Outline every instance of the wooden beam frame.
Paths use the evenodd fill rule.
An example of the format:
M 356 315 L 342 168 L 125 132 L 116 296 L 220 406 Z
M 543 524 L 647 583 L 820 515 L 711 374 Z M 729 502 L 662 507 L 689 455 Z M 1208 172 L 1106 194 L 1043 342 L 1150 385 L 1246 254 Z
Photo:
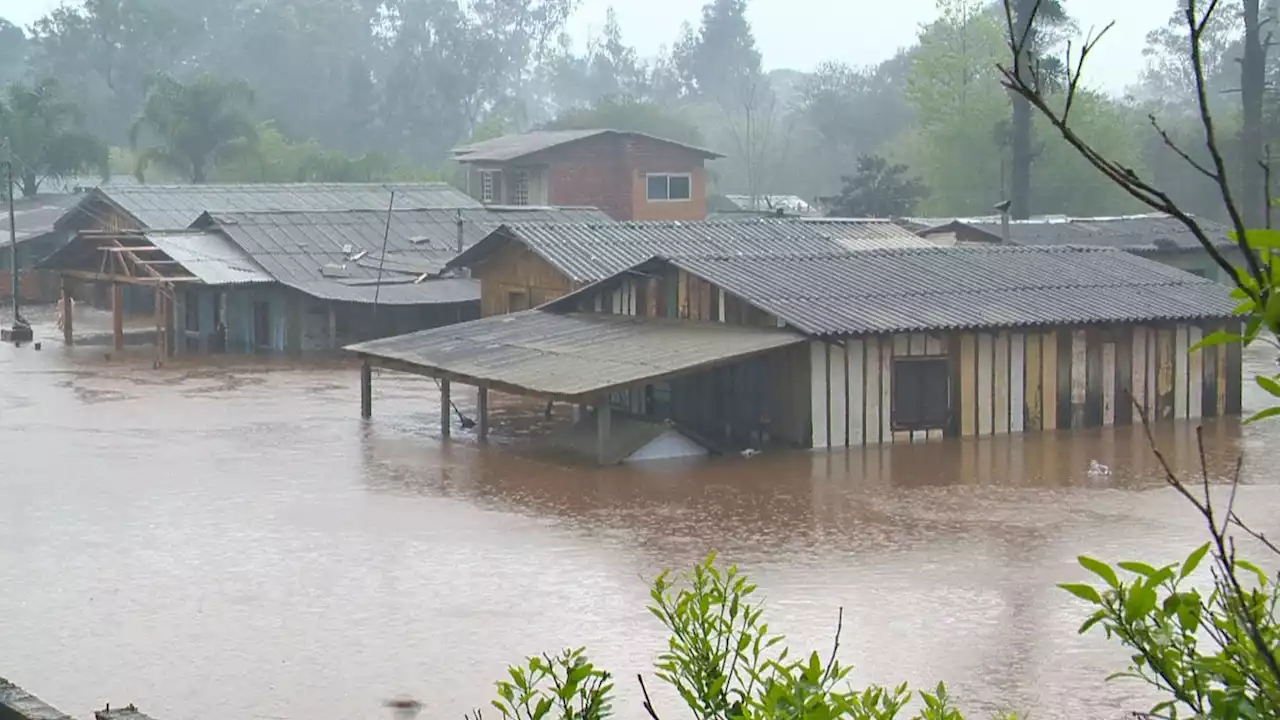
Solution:
M 199 278 L 182 276 L 140 277 L 128 275 L 120 275 L 108 272 L 97 272 L 77 270 L 55 270 L 60 276 L 95 282 L 114 282 L 147 286 L 159 284 L 179 282 L 201 282 Z

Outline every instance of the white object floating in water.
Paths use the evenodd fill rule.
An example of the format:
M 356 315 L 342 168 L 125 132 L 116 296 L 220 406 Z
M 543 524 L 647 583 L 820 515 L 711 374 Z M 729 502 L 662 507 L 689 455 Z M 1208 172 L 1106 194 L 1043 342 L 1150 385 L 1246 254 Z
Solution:
M 1089 470 L 1089 475 L 1094 476 L 1109 476 L 1111 473 L 1109 467 L 1100 463 L 1095 460 L 1091 460 Z
M 741 451 L 741 456 L 745 458 L 750 458 L 760 454 L 760 450 L 748 448 Z

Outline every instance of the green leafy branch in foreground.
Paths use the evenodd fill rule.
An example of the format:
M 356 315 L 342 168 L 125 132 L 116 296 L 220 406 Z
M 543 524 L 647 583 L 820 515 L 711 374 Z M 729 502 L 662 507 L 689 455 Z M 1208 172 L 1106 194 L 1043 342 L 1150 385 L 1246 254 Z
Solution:
M 825 661 L 819 652 L 793 656 L 780 634 L 773 633 L 763 618 L 763 607 L 755 600 L 756 587 L 734 566 L 718 567 L 714 554 L 675 580 L 665 571 L 652 583 L 650 611 L 670 633 L 665 648 L 655 661 L 656 677 L 675 691 L 696 720 L 894 720 L 904 713 L 913 696 L 905 683 L 890 689 L 875 685 L 856 691 L 846 680 L 852 668 L 836 660 L 843 621 L 841 610 L 830 655 Z M 581 649 L 568 651 L 555 658 L 533 657 L 508 671 L 510 680 L 497 683 L 499 698 L 492 703 L 504 720 L 603 720 L 613 712 L 613 690 L 609 674 L 595 668 Z M 918 693 L 922 707 L 912 720 L 964 720 L 941 682 L 933 691 Z M 644 697 L 643 707 L 652 720 L 661 720 L 641 675 L 637 677 Z

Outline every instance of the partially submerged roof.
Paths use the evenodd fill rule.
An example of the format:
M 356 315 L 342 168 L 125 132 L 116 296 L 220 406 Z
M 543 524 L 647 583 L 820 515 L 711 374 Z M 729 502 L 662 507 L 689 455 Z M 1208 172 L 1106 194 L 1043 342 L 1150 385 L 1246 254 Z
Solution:
M 54 231 L 56 222 L 84 196 L 74 194 L 43 194 L 30 197 L 14 198 L 14 224 L 17 242 L 21 243 L 42 237 Z M 10 240 L 10 228 L 7 207 L 4 203 L 0 203 L 0 245 L 8 244 Z
M 1070 245 L 1108 247 L 1134 252 L 1177 251 L 1198 250 L 1203 247 L 1181 221 L 1169 215 L 1154 213 L 1125 216 L 1080 218 L 1054 217 L 1009 222 L 1009 241 L 1016 245 L 1057 246 Z M 960 219 L 922 231 L 922 234 L 953 232 L 967 228 L 985 235 L 989 240 L 999 242 L 1004 238 L 1000 218 Z M 1196 220 L 1209 238 L 1221 246 L 1234 244 L 1225 225 L 1202 218 Z
M 758 219 L 754 221 L 704 222 L 634 222 L 568 225 L 552 224 L 506 224 L 449 263 L 453 268 L 470 266 L 512 241 L 524 245 L 576 282 L 590 282 L 608 277 L 657 255 L 686 256 L 755 256 L 774 257 L 786 255 L 847 252 L 889 247 L 934 247 L 933 243 L 914 235 L 887 221 L 854 221 L 821 223 Z
M 456 160 L 463 163 L 482 162 L 506 162 L 534 155 L 541 152 L 590 138 L 613 136 L 624 138 L 637 138 L 676 146 L 709 159 L 722 158 L 722 154 L 708 149 L 643 133 L 608 129 L 534 131 L 510 135 L 460 146 L 452 151 Z
M 469 384 L 487 383 L 502 391 L 570 399 L 581 398 L 618 388 L 688 372 L 805 341 L 804 337 L 790 331 L 729 326 L 722 324 L 598 314 L 564 314 L 533 310 L 472 321 L 349 346 L 347 350 L 378 359 L 385 367 L 434 376 L 448 376 Z
M 107 186 L 92 190 L 89 196 L 105 200 L 123 210 L 145 228 L 170 230 L 187 228 L 205 211 L 223 212 L 387 210 L 391 191 L 395 191 L 395 206 L 406 209 L 479 207 L 480 203 L 444 182 L 421 183 L 325 183 L 162 185 Z
M 650 261 L 670 263 L 716 285 L 799 330 L 814 335 L 851 335 L 916 331 L 1125 322 L 1146 322 L 1230 318 L 1235 305 L 1226 286 L 1123 251 L 1095 248 L 978 247 L 870 251 L 854 254 L 775 258 L 749 257 L 685 257 Z M 571 307 L 574 295 L 592 292 L 588 288 L 549 303 L 547 308 Z

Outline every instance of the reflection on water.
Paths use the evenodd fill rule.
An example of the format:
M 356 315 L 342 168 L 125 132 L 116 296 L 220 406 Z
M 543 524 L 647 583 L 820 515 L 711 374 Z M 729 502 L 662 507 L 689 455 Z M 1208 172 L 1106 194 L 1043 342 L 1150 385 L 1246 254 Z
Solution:
M 529 451 L 529 437 L 546 430 L 540 404 L 502 397 L 494 409 L 499 448 L 479 448 L 468 433 L 442 445 L 436 389 L 429 380 L 384 374 L 375 380 L 374 421 L 358 420 L 357 372 L 348 365 L 223 360 L 214 367 L 178 362 L 154 371 L 144 350 L 106 361 L 102 350 L 51 345 L 39 351 L 0 346 L 0 627 L 0 672 L 76 715 L 107 702 L 135 702 L 157 717 L 190 717 L 213 705 L 228 718 L 382 717 L 379 701 L 403 691 L 427 699 L 427 713 L 451 715 L 485 704 L 505 664 L 529 653 L 584 644 L 622 679 L 646 670 L 663 638 L 645 608 L 646 580 L 665 567 L 690 565 L 713 549 L 748 569 L 770 602 L 773 623 L 801 647 L 828 648 L 838 607 L 845 608 L 844 659 L 854 664 L 856 681 L 947 681 L 966 709 L 981 713 L 1013 707 L 1043 718 L 1115 717 L 1146 702 L 1140 687 L 1102 682 L 1125 658 L 1099 638 L 1075 635 L 1084 609 L 1053 586 L 1078 577 L 1077 553 L 1173 561 L 1198 542 L 1198 522 L 1167 489 L 1139 431 L 1123 429 L 838 453 L 796 453 L 601 470 L 557 462 Z M 1212 475 L 1225 476 L 1241 447 L 1248 455 L 1243 505 L 1265 530 L 1274 531 L 1280 497 L 1268 471 L 1280 458 L 1265 442 L 1272 430 L 1219 420 L 1205 426 Z M 1162 427 L 1158 440 L 1180 467 L 1195 466 L 1192 427 Z M 640 718 L 634 687 L 622 680 L 623 718 Z M 1110 478 L 1086 475 L 1093 458 L 1112 467 Z M 657 699 L 677 715 L 672 696 Z M 474 411 L 466 393 L 459 410 Z

